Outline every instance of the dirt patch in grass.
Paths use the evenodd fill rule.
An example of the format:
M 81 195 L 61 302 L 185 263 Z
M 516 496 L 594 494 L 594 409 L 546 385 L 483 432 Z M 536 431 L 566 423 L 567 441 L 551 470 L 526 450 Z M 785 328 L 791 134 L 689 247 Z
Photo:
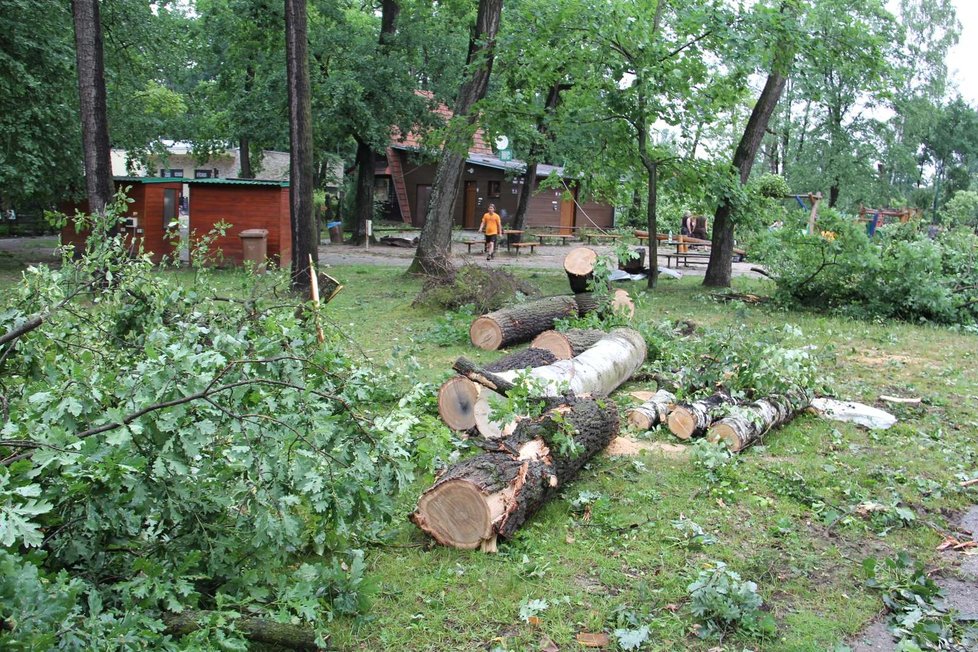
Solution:
M 680 459 L 688 457 L 689 451 L 686 446 L 661 442 L 651 442 L 636 440 L 626 437 L 616 437 L 605 450 L 606 455 L 612 457 L 620 456 L 625 457 L 639 456 L 645 453 L 671 458 Z
M 847 360 L 866 366 L 873 367 L 882 367 L 896 365 L 917 365 L 927 361 L 923 358 L 901 354 L 886 354 L 879 352 L 871 351 L 866 354 L 851 356 Z

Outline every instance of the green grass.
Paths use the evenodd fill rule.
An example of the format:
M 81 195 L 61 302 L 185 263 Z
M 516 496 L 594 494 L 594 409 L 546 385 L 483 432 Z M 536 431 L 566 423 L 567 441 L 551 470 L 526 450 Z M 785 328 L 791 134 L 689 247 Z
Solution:
M 663 280 L 656 292 L 646 296 L 640 283 L 626 287 L 640 299 L 637 320 L 689 319 L 701 325 L 754 328 L 793 323 L 820 349 L 833 348 L 835 355 L 829 369 L 839 396 L 873 404 L 880 393 L 921 396 L 925 405 L 893 409 L 902 422 L 888 432 L 875 433 L 806 416 L 769 436 L 765 444 L 742 453 L 730 472 L 733 495 L 714 491 L 688 460 L 655 456 L 598 459 L 494 556 L 433 547 L 405 520 L 395 527 L 393 544 L 370 550 L 370 570 L 376 586 L 371 613 L 359 620 L 338 620 L 333 627 L 335 644 L 342 649 L 455 650 L 532 650 L 549 638 L 562 650 L 582 649 L 574 639 L 579 632 L 611 632 L 632 620 L 652 627 L 647 650 L 710 649 L 718 643 L 695 638 L 686 588 L 704 563 L 717 559 L 756 584 L 778 626 L 777 638 L 765 642 L 734 636 L 723 643 L 731 649 L 780 650 L 823 650 L 848 639 L 880 612 L 879 596 L 866 589 L 860 562 L 868 555 L 884 557 L 905 549 L 932 567 L 946 564 L 934 551 L 955 512 L 974 502 L 976 491 L 959 489 L 959 474 L 975 474 L 978 379 L 975 366 L 977 337 L 934 327 L 898 323 L 876 324 L 713 301 L 695 279 Z M 369 356 L 383 362 L 393 349 L 400 364 L 414 360 L 404 379 L 442 382 L 458 354 L 485 362 L 501 354 L 461 346 L 439 347 L 426 340 L 441 313 L 409 304 L 420 286 L 396 270 L 361 267 L 335 267 L 331 270 L 347 287 L 328 308 L 331 316 Z M 897 497 L 915 510 L 915 521 L 892 529 L 855 516 L 838 518 L 863 501 L 889 502 Z M 675 543 L 677 532 L 670 524 L 682 514 L 698 523 L 718 540 L 703 550 L 688 551 Z M 546 293 L 565 292 L 566 281 L 558 270 L 526 273 Z M 520 619 L 520 603 L 542 599 L 550 605 L 532 625 Z M 601 494 L 587 520 L 570 506 L 582 490 Z M 405 518 L 431 477 L 425 477 L 402 499 Z M 763 282 L 737 279 L 736 290 L 764 292 Z M 670 442 L 669 434 L 656 431 L 653 438 Z

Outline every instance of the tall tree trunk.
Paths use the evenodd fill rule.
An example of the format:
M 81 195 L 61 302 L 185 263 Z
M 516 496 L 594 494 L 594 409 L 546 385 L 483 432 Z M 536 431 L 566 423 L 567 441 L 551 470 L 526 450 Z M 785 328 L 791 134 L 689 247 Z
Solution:
M 518 230 L 523 230 L 526 222 L 526 214 L 530 200 L 535 189 L 538 163 L 543 151 L 543 146 L 535 141 L 530 148 L 527 159 L 527 167 L 524 184 L 520 194 L 515 216 L 511 228 Z M 545 105 L 543 114 L 536 121 L 536 130 L 544 139 L 549 138 L 547 119 L 552 116 L 559 104 L 562 91 L 567 89 L 571 86 L 557 82 L 550 87 Z
M 239 178 L 246 179 L 250 179 L 254 178 L 250 158 L 250 139 L 243 135 L 239 137 Z
M 415 257 L 408 271 L 412 273 L 442 274 L 446 269 L 450 250 L 454 210 L 473 129 L 479 116 L 471 114 L 472 106 L 485 96 L 493 63 L 495 42 L 500 23 L 503 0 L 480 0 L 475 28 L 471 33 L 467 63 L 467 78 L 461 86 L 454 109 L 455 119 L 465 120 L 465 127 L 451 129 L 444 145 L 442 158 L 436 169 L 425 220 Z
M 288 92 L 290 127 L 290 212 L 292 232 L 292 251 L 291 286 L 295 292 L 307 293 L 311 285 L 309 269 L 310 261 L 318 265 L 318 222 L 315 218 L 313 200 L 313 165 L 311 103 L 307 45 L 307 25 L 306 0 L 285 0 L 285 18 Z
M 783 91 L 786 81 L 786 66 L 782 67 L 775 63 L 749 119 L 733 159 L 733 166 L 739 173 L 740 184 L 745 184 L 749 177 L 756 155 L 765 133 L 771 116 Z M 716 209 L 713 226 L 711 253 L 703 285 L 714 287 L 729 287 L 732 273 L 732 259 L 734 244 L 734 225 L 732 217 L 732 206 L 729 199 L 724 198 Z
M 72 0 L 72 6 L 75 35 L 76 55 L 86 188 L 89 210 L 93 214 L 102 214 L 114 195 L 114 186 L 112 174 L 103 53 L 103 43 L 100 20 L 99 0 Z
M 648 182 L 647 225 L 649 236 L 648 250 L 649 254 L 649 273 L 647 283 L 648 289 L 654 289 L 657 284 L 658 275 L 657 252 L 658 239 L 657 234 L 657 162 L 652 162 L 648 169 L 649 178 Z
M 355 225 L 351 243 L 356 245 L 363 244 L 366 238 L 366 221 L 373 218 L 374 185 L 375 177 L 374 153 L 371 146 L 365 141 L 356 136 L 357 147 L 355 163 L 357 170 L 354 210 Z

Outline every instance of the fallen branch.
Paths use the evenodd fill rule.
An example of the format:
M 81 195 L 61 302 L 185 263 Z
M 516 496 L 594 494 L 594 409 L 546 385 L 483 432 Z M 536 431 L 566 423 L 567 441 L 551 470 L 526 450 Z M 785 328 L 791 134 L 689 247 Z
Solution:
M 665 423 L 676 399 L 674 394 L 665 390 L 658 390 L 655 394 L 641 405 L 628 411 L 627 418 L 629 423 L 643 430 L 650 430 L 661 423 Z
M 327 649 L 316 644 L 316 635 L 310 627 L 277 622 L 266 618 L 254 616 L 244 616 L 233 620 L 235 629 L 251 641 L 303 651 L 314 651 Z M 186 610 L 178 614 L 170 613 L 164 615 L 163 620 L 166 627 L 165 633 L 178 637 L 190 634 L 201 629 L 210 618 L 213 612 L 201 610 Z
M 810 393 L 803 391 L 794 391 L 757 400 L 747 405 L 734 408 L 732 413 L 713 424 L 707 432 L 707 439 L 712 442 L 723 441 L 729 450 L 738 452 L 757 442 L 772 429 L 784 425 L 800 412 L 807 408 L 812 398 Z

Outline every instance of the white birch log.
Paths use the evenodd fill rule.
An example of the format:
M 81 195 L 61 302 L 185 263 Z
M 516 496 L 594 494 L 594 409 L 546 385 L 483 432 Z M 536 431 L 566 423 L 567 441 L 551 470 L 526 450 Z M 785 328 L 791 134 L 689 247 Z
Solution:
M 757 400 L 749 404 L 733 408 L 732 412 L 712 425 L 707 432 L 707 439 L 712 442 L 723 441 L 731 452 L 738 452 L 757 442 L 770 430 L 785 424 L 801 411 L 810 405 L 812 397 L 808 392 L 797 391 Z
M 669 414 L 676 400 L 675 395 L 667 390 L 658 390 L 655 394 L 641 405 L 630 410 L 627 416 L 629 423 L 643 430 L 650 430 L 660 424 L 666 422 Z
M 671 432 L 677 437 L 684 440 L 703 435 L 719 414 L 724 406 L 732 404 L 733 400 L 728 393 L 720 391 L 704 399 L 688 403 L 682 403 L 675 406 L 668 417 L 668 426 Z

